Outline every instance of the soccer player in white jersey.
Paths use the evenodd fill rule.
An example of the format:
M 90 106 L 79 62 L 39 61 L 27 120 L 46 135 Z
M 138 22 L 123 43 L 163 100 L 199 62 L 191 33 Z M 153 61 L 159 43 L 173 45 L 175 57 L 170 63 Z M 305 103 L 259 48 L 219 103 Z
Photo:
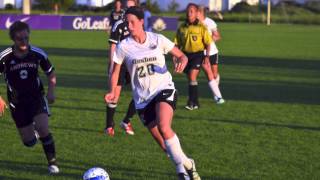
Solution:
M 165 150 L 176 166 L 179 179 L 190 179 L 201 180 L 196 171 L 194 161 L 186 156 L 183 151 L 176 133 L 171 129 L 171 125 L 177 96 L 172 77 L 166 66 L 164 54 L 170 53 L 177 58 L 174 62 L 175 72 L 182 73 L 187 63 L 187 58 L 172 42 L 162 35 L 150 32 L 145 32 L 143 28 L 144 18 L 143 10 L 138 7 L 130 7 L 125 14 L 127 20 L 130 33 L 129 37 L 121 41 L 117 46 L 116 52 L 113 57 L 114 65 L 111 77 L 111 89 L 105 96 L 105 102 L 110 103 L 115 100 L 115 90 L 117 83 L 121 65 L 124 62 L 130 74 L 133 94 L 135 105 L 141 120 L 164 150 Z
M 213 40 L 211 44 L 210 52 L 208 54 L 205 50 L 204 53 L 205 55 L 209 55 L 209 59 L 211 67 L 211 70 L 213 74 L 213 77 L 209 77 L 211 76 L 207 74 L 209 81 L 209 85 L 211 89 L 214 94 L 214 98 L 217 104 L 222 104 L 225 102 L 222 96 L 220 91 L 219 86 L 220 77 L 218 71 L 218 51 L 217 47 L 215 43 L 216 42 L 221 39 L 220 33 L 219 32 L 217 28 L 217 24 L 211 19 L 207 17 L 206 16 L 206 7 L 202 6 L 199 6 L 198 11 L 198 17 L 199 21 L 203 23 L 207 28 Z M 214 81 L 210 81 L 213 80 L 214 78 Z

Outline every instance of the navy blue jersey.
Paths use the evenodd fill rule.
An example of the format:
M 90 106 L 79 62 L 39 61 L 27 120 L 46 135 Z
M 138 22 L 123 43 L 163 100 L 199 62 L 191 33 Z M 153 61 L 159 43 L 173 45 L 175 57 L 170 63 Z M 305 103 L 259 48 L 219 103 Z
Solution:
M 50 75 L 54 69 L 52 65 L 48 59 L 47 54 L 43 50 L 33 46 L 29 46 L 29 52 L 23 57 L 16 57 L 13 52 L 13 47 L 10 47 L 0 53 L 0 73 L 3 73 L 7 84 L 8 90 L 8 98 L 10 102 L 10 96 L 16 98 L 14 99 L 19 99 L 25 96 L 35 96 L 43 94 L 43 86 L 39 77 L 38 69 L 39 65 L 43 71 L 44 71 L 46 75 Z
M 117 12 L 118 11 L 112 10 L 109 17 L 110 19 L 110 24 L 112 28 L 115 23 L 116 22 L 121 19 L 123 19 L 123 18 L 125 11 L 126 10 L 121 9 L 121 10 Z
M 112 28 L 109 40 L 110 43 L 118 44 L 120 41 L 124 39 L 130 35 L 130 33 L 128 29 L 128 22 L 123 19 L 121 19 L 116 22 Z

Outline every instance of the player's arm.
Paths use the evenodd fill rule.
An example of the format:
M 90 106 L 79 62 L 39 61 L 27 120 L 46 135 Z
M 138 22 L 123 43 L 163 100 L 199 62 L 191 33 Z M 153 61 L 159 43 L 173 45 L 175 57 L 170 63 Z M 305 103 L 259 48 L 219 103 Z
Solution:
M 0 95 L 0 116 L 3 116 L 6 108 L 7 108 L 7 106 L 5 101 Z
M 111 74 L 110 87 L 109 91 L 105 96 L 105 102 L 108 103 L 114 103 L 116 101 L 115 96 L 116 88 L 119 77 L 120 72 L 121 64 L 114 63 L 114 65 L 113 70 Z
M 203 64 L 208 65 L 210 65 L 209 57 L 208 53 L 210 52 L 211 47 L 210 45 L 212 41 L 212 38 L 209 33 L 207 29 L 208 28 L 203 27 L 203 41 L 207 54 L 206 54 L 204 59 Z
M 49 104 L 50 104 L 54 103 L 55 99 L 55 95 L 54 91 L 55 93 L 56 81 L 56 76 L 54 71 L 53 71 L 48 75 L 47 76 L 48 80 L 48 84 L 47 99 Z
M 175 67 L 174 71 L 178 73 L 182 73 L 187 64 L 188 60 L 188 59 L 184 53 L 179 49 L 175 46 L 170 52 L 173 56 L 174 69 Z
M 110 77 L 113 70 L 114 63 L 112 59 L 113 59 L 113 56 L 116 48 L 116 44 L 114 43 L 110 43 L 109 59 L 108 64 L 108 76 Z
M 212 33 L 212 38 L 214 42 L 216 42 L 220 40 L 221 38 L 221 36 L 218 30 L 213 30 Z
M 7 108 L 7 106 L 5 101 L 0 95 L 0 116 L 3 116 L 4 112 L 5 112 L 5 108 Z M 0 74 L 1 76 L 3 72 L 4 74 L 5 65 L 4 61 L 2 60 L 4 59 L 0 59 Z

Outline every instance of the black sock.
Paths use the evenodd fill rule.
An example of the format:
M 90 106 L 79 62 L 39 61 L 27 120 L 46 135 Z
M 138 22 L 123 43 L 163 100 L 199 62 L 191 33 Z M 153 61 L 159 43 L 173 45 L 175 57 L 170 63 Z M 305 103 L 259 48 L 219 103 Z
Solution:
M 194 105 L 198 105 L 198 85 L 189 85 L 189 103 L 190 103 Z
M 129 105 L 125 118 L 124 117 L 123 122 L 127 124 L 130 123 L 130 119 L 133 117 L 136 112 L 134 101 L 133 99 L 132 99 Z
M 56 164 L 56 158 L 55 145 L 54 140 L 51 134 L 50 134 L 47 136 L 42 138 L 41 136 L 40 138 L 45 154 L 49 165 L 50 165 Z
M 113 118 L 115 113 L 117 104 L 108 104 L 106 108 L 106 128 L 113 127 L 114 127 L 114 122 Z

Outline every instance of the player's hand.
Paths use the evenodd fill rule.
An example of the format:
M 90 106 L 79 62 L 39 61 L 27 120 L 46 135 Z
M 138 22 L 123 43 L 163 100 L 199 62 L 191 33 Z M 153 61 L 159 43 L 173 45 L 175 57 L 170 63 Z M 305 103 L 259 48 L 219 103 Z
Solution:
M 104 98 L 106 103 L 115 103 L 116 102 L 116 98 L 115 93 L 110 92 L 110 93 L 105 94 Z
M 0 97 L 0 116 L 3 116 L 6 108 L 7 108 L 6 102 L 3 100 L 1 96 Z
M 49 104 L 53 104 L 55 101 L 55 97 L 54 93 L 49 93 L 48 91 L 47 98 Z
M 173 70 L 177 73 L 182 73 L 187 64 L 187 60 L 185 58 L 181 58 L 179 59 L 175 58 L 174 60 L 174 64 L 175 70 Z

